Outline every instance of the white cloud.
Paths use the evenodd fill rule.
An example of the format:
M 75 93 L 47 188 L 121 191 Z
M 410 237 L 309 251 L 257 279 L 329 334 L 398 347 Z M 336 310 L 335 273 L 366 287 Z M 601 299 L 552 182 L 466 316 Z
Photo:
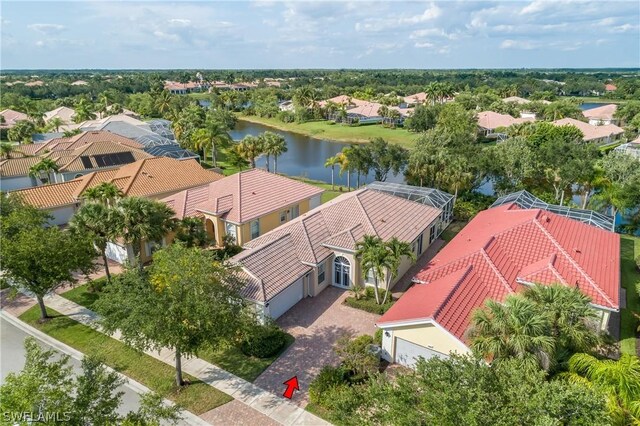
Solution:
M 174 19 L 169 19 L 169 23 L 174 26 L 178 26 L 183 27 L 190 26 L 192 22 L 188 19 L 184 19 L 172 18 Z
M 532 14 L 538 13 L 545 10 L 548 4 L 553 2 L 546 0 L 548 1 L 535 0 L 523 8 L 520 12 L 521 15 Z
M 55 24 L 36 24 L 31 24 L 26 27 L 45 35 L 49 35 L 58 34 L 65 30 L 67 28 L 63 25 Z
M 500 45 L 500 49 L 512 49 L 531 50 L 537 48 L 537 43 L 527 40 L 517 40 L 505 39 Z
M 416 42 L 414 45 L 414 47 L 419 48 L 433 48 L 435 45 L 433 43 L 425 42 Z

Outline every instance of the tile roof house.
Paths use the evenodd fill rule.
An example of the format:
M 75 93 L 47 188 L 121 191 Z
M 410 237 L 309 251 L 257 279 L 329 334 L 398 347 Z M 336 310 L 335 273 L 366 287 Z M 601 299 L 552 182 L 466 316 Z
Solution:
M 484 111 L 477 114 L 477 120 L 479 129 L 485 136 L 490 137 L 493 135 L 500 135 L 495 130 L 499 128 L 506 128 L 516 124 L 536 121 L 532 118 L 515 118 L 507 114 L 502 114 L 491 111 Z
M 153 157 L 142 150 L 107 140 L 97 140 L 92 142 L 78 144 L 74 149 L 73 144 L 61 143 L 55 146 L 60 148 L 38 155 L 5 159 L 0 161 L 0 185 L 4 191 L 10 191 L 38 186 L 39 182 L 36 178 L 29 176 L 30 168 L 45 158 L 55 161 L 59 169 L 45 178 L 52 183 L 59 183 L 68 181 L 94 171 L 111 169 L 143 159 Z
M 243 245 L 264 234 L 320 205 L 320 197 L 324 191 L 318 187 L 258 169 L 253 169 L 235 174 L 205 185 L 185 190 L 166 197 L 161 200 L 174 210 L 178 219 L 186 217 L 202 217 L 205 222 L 205 227 L 211 240 L 222 246 L 225 235 L 231 235 L 238 245 Z
M 83 192 L 88 188 L 92 187 L 104 182 L 110 182 L 114 184 L 123 192 L 124 196 L 133 196 L 160 199 L 180 191 L 212 182 L 224 178 L 220 174 L 203 169 L 195 160 L 180 161 L 164 157 L 155 157 L 142 159 L 119 168 L 104 171 L 92 172 L 67 182 L 51 184 L 12 192 L 23 197 L 25 201 L 43 210 L 49 211 L 54 217 L 52 224 L 59 225 L 66 224 L 81 204 Z
M 414 364 L 417 357 L 445 357 L 451 352 L 465 353 L 469 351 L 466 334 L 473 311 L 482 307 L 487 298 L 502 301 L 507 296 L 521 291 L 528 286 L 558 283 L 578 288 L 591 299 L 593 308 L 598 312 L 602 329 L 607 327 L 610 313 L 620 311 L 620 239 L 618 234 L 540 209 L 522 209 L 515 204 L 507 204 L 491 208 L 480 213 L 413 278 L 415 284 L 379 319 L 377 326 L 385 330 L 383 341 L 383 352 L 386 359 L 410 366 Z
M 613 84 L 606 84 L 605 87 L 605 91 L 608 92 L 616 91 L 618 87 Z
M 515 103 L 522 105 L 530 103 L 531 101 L 527 99 L 521 97 L 515 96 L 511 96 L 502 99 L 503 102 L 508 103 L 510 102 Z
M 48 152 L 63 150 L 73 150 L 83 145 L 98 141 L 108 141 L 132 148 L 138 149 L 142 149 L 143 145 L 131 139 L 110 132 L 102 131 L 86 131 L 70 137 L 54 138 L 42 143 L 37 143 L 18 145 L 15 149 L 27 155 L 42 155 Z
M 0 114 L 3 118 L 2 122 L 0 122 L 0 129 L 8 129 L 14 126 L 18 121 L 27 120 L 28 118 L 27 114 L 17 111 L 9 109 L 1 110 Z
M 419 104 L 423 104 L 425 103 L 427 98 L 427 94 L 425 92 L 422 92 L 410 95 L 409 95 L 403 98 L 403 100 L 405 104 L 414 106 Z
M 44 113 L 44 121 L 47 123 L 54 118 L 60 118 L 64 124 L 71 124 L 74 122 L 73 119 L 75 116 L 75 111 L 71 108 L 63 106 L 50 111 Z
M 447 225 L 440 222 L 442 210 L 369 188 L 364 188 L 338 197 L 245 244 L 244 251 L 230 259 L 241 268 L 240 276 L 247 284 L 244 290 L 245 297 L 256 304 L 258 310 L 268 317 L 277 318 L 304 297 L 313 297 L 330 285 L 349 289 L 355 281 L 365 284 L 373 283 L 371 277 L 363 278 L 359 263 L 355 256 L 356 244 L 366 235 L 376 235 L 386 241 L 394 237 L 412 244 L 416 254 L 420 255 Z M 399 266 L 398 277 L 402 276 L 410 266 L 410 262 L 406 260 Z
M 616 140 L 624 133 L 625 130 L 613 124 L 598 125 L 594 125 L 570 118 L 564 118 L 551 123 L 557 126 L 561 126 L 570 125 L 578 128 L 583 134 L 585 142 L 592 142 L 600 144 L 610 143 Z
M 597 126 L 598 125 L 618 124 L 618 120 L 614 116 L 617 110 L 617 104 L 608 104 L 599 107 L 586 110 L 583 111 L 583 115 L 589 120 L 589 124 Z

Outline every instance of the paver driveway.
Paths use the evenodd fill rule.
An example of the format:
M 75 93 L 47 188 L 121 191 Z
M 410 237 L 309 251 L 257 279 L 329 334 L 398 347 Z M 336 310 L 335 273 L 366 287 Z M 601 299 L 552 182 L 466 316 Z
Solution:
M 306 407 L 309 384 L 325 364 L 335 364 L 339 361 L 332 348 L 339 337 L 345 334 L 356 335 L 375 333 L 375 323 L 380 316 L 352 308 L 341 304 L 350 292 L 330 286 L 316 297 L 303 299 L 290 310 L 277 320 L 278 324 L 296 338 L 296 342 L 257 378 L 254 384 L 276 394 L 281 395 L 286 387 L 282 383 L 297 374 L 301 391 L 295 394 L 292 402 Z

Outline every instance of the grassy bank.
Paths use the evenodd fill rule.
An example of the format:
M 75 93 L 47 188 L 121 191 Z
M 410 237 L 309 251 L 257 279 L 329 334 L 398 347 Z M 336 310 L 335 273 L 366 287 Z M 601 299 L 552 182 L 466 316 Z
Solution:
M 609 99 L 611 98 L 593 96 L 589 97 L 580 97 L 564 96 L 560 96 L 559 99 L 577 99 L 581 103 L 613 103 L 620 104 L 625 103 L 625 100 L 619 99 Z
M 640 313 L 640 298 L 638 294 L 638 286 L 640 286 L 640 274 L 636 268 L 634 259 L 640 255 L 640 238 L 625 235 L 621 235 L 621 273 L 622 285 L 626 290 L 626 308 L 621 311 L 621 327 L 620 340 L 621 352 L 629 354 L 636 354 L 636 329 L 638 321 L 632 313 Z
M 195 414 L 199 415 L 228 402 L 233 398 L 201 381 L 189 375 L 185 375 L 184 379 L 190 383 L 187 387 L 177 388 L 174 382 L 174 369 L 163 362 L 129 347 L 123 343 L 66 317 L 48 307 L 48 312 L 55 317 L 43 324 L 38 323 L 40 309 L 36 306 L 21 314 L 20 319 L 50 336 L 88 355 L 95 356 L 111 368 L 143 384 L 163 397 L 175 402 Z
M 321 188 L 325 190 L 321 197 L 321 202 L 324 203 L 330 200 L 335 198 L 340 195 L 347 192 L 346 189 L 339 185 L 335 185 L 333 190 L 332 185 L 321 181 L 312 180 L 307 178 L 302 177 L 286 176 L 292 179 L 312 185 Z
M 348 126 L 334 123 L 327 121 L 314 121 L 303 123 L 285 123 L 275 118 L 262 118 L 254 116 L 250 116 L 238 115 L 238 120 L 265 125 L 279 130 L 291 132 L 318 139 L 325 139 L 350 143 L 367 142 L 372 139 L 380 136 L 389 142 L 397 144 L 406 148 L 412 148 L 417 135 L 401 128 L 386 128 L 381 125 Z

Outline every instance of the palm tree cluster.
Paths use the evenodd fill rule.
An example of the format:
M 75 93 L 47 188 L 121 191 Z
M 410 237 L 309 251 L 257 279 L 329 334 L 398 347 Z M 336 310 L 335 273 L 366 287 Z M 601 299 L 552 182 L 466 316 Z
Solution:
M 37 163 L 30 167 L 28 175 L 33 178 L 39 179 L 43 184 L 47 184 L 52 183 L 54 179 L 52 175 L 59 171 L 59 166 L 56 161 L 50 158 L 43 158 Z
M 392 126 L 390 127 L 395 127 L 396 125 L 402 117 L 402 116 L 398 110 L 390 107 L 386 105 L 382 105 L 377 112 L 383 119 L 382 124 Z
M 443 82 L 432 82 L 425 88 L 426 100 L 432 105 L 437 103 L 442 104 L 448 99 L 452 98 L 455 93 L 453 86 L 449 83 Z
M 383 241 L 380 237 L 371 235 L 365 235 L 361 241 L 356 244 L 356 256 L 360 261 L 362 271 L 363 279 L 365 279 L 372 274 L 375 291 L 376 304 L 385 304 L 389 293 L 391 282 L 397 278 L 399 266 L 404 259 L 410 259 L 412 263 L 416 261 L 416 256 L 410 244 L 401 241 L 395 237 L 388 241 Z M 381 301 L 379 295 L 379 283 L 384 282 L 385 291 L 383 300 Z
M 233 145 L 227 153 L 231 160 L 231 164 L 241 169 L 248 163 L 252 169 L 256 167 L 256 160 L 260 155 L 265 155 L 265 166 L 267 171 L 271 171 L 270 164 L 271 157 L 273 157 L 273 172 L 277 174 L 278 157 L 288 151 L 286 140 L 282 135 L 268 131 L 256 136 L 246 135 L 240 142 Z

